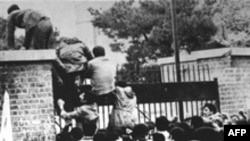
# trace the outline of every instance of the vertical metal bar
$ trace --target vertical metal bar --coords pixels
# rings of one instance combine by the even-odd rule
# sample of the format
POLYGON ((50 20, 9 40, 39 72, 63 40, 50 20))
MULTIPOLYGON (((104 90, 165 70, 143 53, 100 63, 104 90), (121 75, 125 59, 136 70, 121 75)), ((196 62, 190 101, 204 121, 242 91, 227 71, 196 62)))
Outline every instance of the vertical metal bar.
POLYGON ((160 67, 160 72, 161 82, 165 82, 164 68, 164 65, 163 65, 161 66, 160 67))
POLYGON ((194 107, 193 100, 191 100, 191 112, 192 118, 194 115, 194 107))
POLYGON ((192 70, 193 68, 193 72, 194 82, 196 81, 196 75, 195 70, 195 66, 193 64, 192 70))
POLYGON ((159 103, 160 107, 159 111, 160 109, 160 114, 161 116, 163 112, 162 109, 162 105, 161 107, 162 103, 159 103))
POLYGON ((173 109, 171 101, 170 103, 170 112, 171 118, 173 115, 173 109))
POLYGON ((173 74, 173 78, 174 82, 178 82, 176 80, 176 75, 175 74, 176 72, 174 67, 172 67, 173 74))
POLYGON ((206 67, 207 65, 208 77, 209 81, 211 81, 210 73, 209 66, 207 63, 206 67))
POLYGON ((197 99, 196 101, 196 105, 197 115, 201 115, 199 113, 199 104, 197 99))
MULTIPOLYGON (((143 103, 143 111, 145 114, 146 109, 145 111, 145 103, 143 103)), ((144 117, 144 122, 146 122, 146 118, 144 116, 143 119, 144 117)))
POLYGON ((200 80, 200 69, 199 65, 197 65, 198 77, 199 82, 200 80))
POLYGON ((169 69, 169 65, 165 65, 167 66, 167 74, 168 82, 170 82, 170 78, 169 69))
POLYGON ((183 82, 186 82, 185 73, 185 69, 184 64, 180 65, 182 66, 182 78, 183 82))
POLYGON ((167 102, 164 102, 165 106, 166 118, 168 115, 168 111, 167 102))
POLYGON ((188 115, 189 113, 188 101, 183 101, 185 105, 186 108, 185 111, 188 115))
POLYGON ((189 73, 191 73, 190 69, 190 65, 188 63, 187 67, 188 75, 188 82, 192 81, 191 80, 191 74, 189 73))
POLYGON ((148 103, 149 109, 149 117, 151 121, 151 119, 152 113, 150 103, 148 103))
POLYGON ((138 103, 138 106, 137 106, 139 110, 138 111, 138 122, 141 123, 140 113, 139 109, 140 111, 140 107, 138 103))
POLYGON ((103 126, 105 129, 105 110, 104 106, 102 106, 102 110, 103 120, 103 126))
POLYGON ((206 77, 204 64, 203 66, 202 64, 203 76, 203 81, 206 81, 206 77))
POLYGON ((157 117, 157 113, 156 104, 155 102, 153 103, 154 107, 154 111, 155 119, 157 117))

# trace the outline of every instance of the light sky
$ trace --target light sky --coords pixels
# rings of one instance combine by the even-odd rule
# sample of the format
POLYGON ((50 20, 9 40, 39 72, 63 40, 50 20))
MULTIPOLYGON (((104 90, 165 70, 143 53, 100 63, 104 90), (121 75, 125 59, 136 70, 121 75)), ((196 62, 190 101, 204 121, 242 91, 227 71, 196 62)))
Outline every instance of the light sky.
MULTIPOLYGON (((105 10, 112 6, 116 0, 35 0, 0 0, 0 16, 7 19, 7 11, 8 7, 12 4, 18 4, 21 9, 35 9, 43 13, 48 16, 51 20, 53 24, 60 32, 60 36, 72 37, 76 37, 83 41, 90 49, 96 45, 101 45, 105 47, 107 51, 107 55, 110 59, 114 60, 114 62, 119 64, 125 62, 125 54, 115 53, 111 52, 109 46, 110 40, 101 33, 94 29, 90 21, 91 21, 92 17, 87 10, 90 7, 97 9, 101 9, 105 10)), ((24 34, 24 30, 18 30, 16 34, 24 34)))

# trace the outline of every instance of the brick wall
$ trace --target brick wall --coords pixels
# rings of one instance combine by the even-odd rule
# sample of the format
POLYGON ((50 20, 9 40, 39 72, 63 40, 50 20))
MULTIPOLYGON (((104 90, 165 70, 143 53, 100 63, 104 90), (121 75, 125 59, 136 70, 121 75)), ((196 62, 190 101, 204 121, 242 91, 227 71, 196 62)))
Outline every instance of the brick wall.
POLYGON ((0 61, 0 86, 1 102, 4 91, 2 87, 4 85, 10 97, 10 104, 13 135, 14 141, 31 141, 35 140, 44 141, 55 141, 54 112, 53 98, 52 87, 52 77, 51 70, 52 64, 48 61, 43 61, 42 59, 39 61, 32 61, 10 62, 6 61, 2 62, 0 61))
POLYGON ((221 57, 209 59, 203 59, 198 61, 199 64, 207 64, 209 65, 211 77, 216 78, 218 78, 219 90, 220 101, 220 105, 221 111, 226 113, 233 114, 237 113, 240 110, 247 110, 247 105, 250 101, 249 93, 250 91, 250 57, 225 56, 221 57))

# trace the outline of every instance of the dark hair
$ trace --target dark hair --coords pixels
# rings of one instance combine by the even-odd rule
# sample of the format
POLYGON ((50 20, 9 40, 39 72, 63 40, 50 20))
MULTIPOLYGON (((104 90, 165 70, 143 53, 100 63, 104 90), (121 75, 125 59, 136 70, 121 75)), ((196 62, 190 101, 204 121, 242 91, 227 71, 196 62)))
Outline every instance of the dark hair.
POLYGON ((123 88, 127 86, 128 86, 126 82, 122 81, 119 81, 115 83, 116 86, 123 87, 123 88))
POLYGON ((105 51, 104 47, 100 46, 97 46, 93 48, 93 53, 95 57, 104 56, 105 56, 105 51))
POLYGON ((84 123, 83 126, 83 134, 86 136, 93 136, 94 135, 97 128, 96 124, 94 123, 84 123))
POLYGON ((202 141, 218 141, 222 139, 222 137, 220 133, 216 131, 211 127, 202 127, 200 128, 196 130, 195 129, 194 135, 194 139, 202 141))
POLYGON ((168 120, 165 116, 161 116, 157 118, 156 119, 155 123, 157 130, 162 131, 169 130, 169 126, 170 122, 168 120))
POLYGON ((183 128, 179 127, 174 127, 170 132, 172 136, 175 141, 187 141, 188 140, 187 135, 187 134, 183 128))
POLYGON ((72 139, 71 135, 69 134, 71 133, 67 133, 63 132, 56 135, 56 141, 71 141, 72 139))
POLYGON ((215 106, 215 105, 208 103, 207 103, 203 106, 202 110, 207 107, 208 109, 214 113, 218 112, 217 111, 216 107, 215 106))
POLYGON ((134 141, 128 136, 124 136, 122 137, 123 141, 134 141))
POLYGON ((20 9, 18 5, 17 4, 13 4, 8 8, 7 12, 9 15, 12 11, 16 10, 19 10, 20 9))
POLYGON ((97 98, 95 94, 94 96, 94 94, 90 92, 86 92, 84 96, 84 98, 87 102, 87 104, 91 104, 95 102, 96 102, 97 98))
POLYGON ((151 121, 149 121, 144 123, 148 126, 149 130, 153 130, 155 127, 155 123, 151 121))
POLYGON ((94 135, 93 140, 94 141, 105 141, 107 138, 107 131, 103 129, 104 130, 100 130, 94 135))
POLYGON ((83 136, 83 132, 82 129, 81 129, 78 127, 74 127, 71 131, 70 133, 72 137, 76 140, 80 140, 83 136))
POLYGON ((191 118, 191 126, 194 126, 192 128, 196 129, 203 126, 204 124, 203 119, 202 118, 198 116, 195 116, 191 118))
POLYGON ((159 133, 155 133, 151 136, 153 137, 153 141, 165 141, 165 136, 163 134, 159 133))
POLYGON ((135 126, 133 130, 133 133, 132 134, 135 139, 139 138, 143 138, 147 135, 149 131, 148 127, 144 124, 139 124, 135 125, 135 126))
POLYGON ((108 132, 107 135, 107 141, 116 141, 119 137, 118 133, 116 132, 108 132))

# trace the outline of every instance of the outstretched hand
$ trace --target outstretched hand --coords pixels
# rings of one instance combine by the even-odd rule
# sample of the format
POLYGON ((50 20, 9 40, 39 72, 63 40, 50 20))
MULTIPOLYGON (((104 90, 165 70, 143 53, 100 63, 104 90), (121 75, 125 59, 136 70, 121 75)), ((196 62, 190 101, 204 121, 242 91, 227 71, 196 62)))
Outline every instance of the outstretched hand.
POLYGON ((69 119, 67 112, 64 110, 62 110, 60 114, 61 117, 65 119, 69 119))

